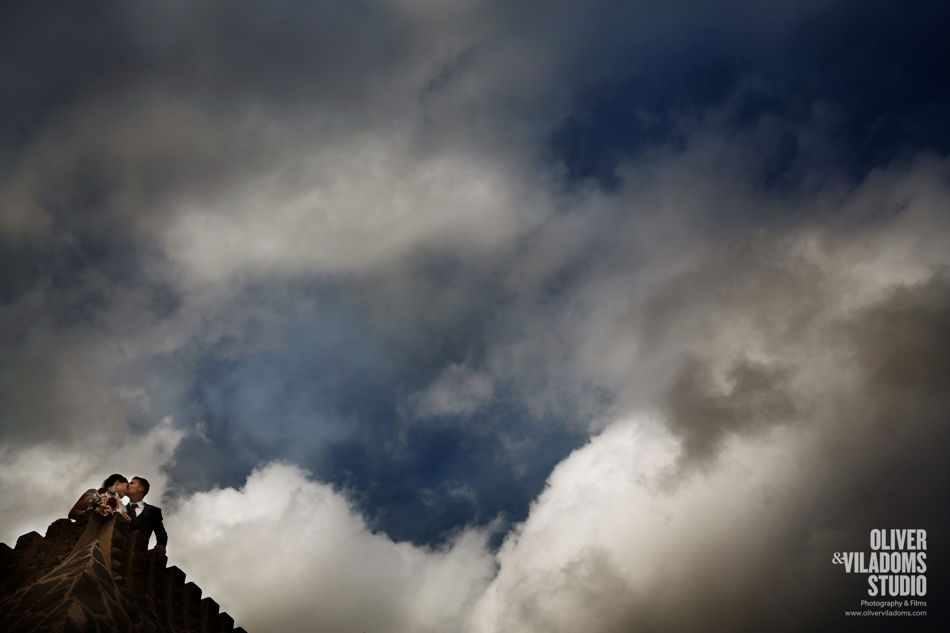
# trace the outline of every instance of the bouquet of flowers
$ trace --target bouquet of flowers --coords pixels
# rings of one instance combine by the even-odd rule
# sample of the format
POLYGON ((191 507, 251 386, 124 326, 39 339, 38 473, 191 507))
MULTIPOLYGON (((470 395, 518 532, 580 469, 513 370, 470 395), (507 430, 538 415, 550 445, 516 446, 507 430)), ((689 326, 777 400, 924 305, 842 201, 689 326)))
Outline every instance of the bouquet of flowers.
POLYGON ((96 492, 91 495, 89 506, 89 510, 93 510, 103 516, 111 516, 116 512, 119 502, 117 495, 109 490, 104 492, 96 492))

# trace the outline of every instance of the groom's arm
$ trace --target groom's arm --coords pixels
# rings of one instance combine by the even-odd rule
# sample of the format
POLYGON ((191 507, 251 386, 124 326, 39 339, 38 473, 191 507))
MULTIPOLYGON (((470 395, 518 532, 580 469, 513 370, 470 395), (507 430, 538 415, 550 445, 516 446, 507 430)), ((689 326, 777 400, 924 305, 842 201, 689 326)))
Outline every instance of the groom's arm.
POLYGON ((166 545, 167 545, 168 536, 163 524, 163 517, 159 508, 154 508, 157 512, 156 521, 154 529, 156 535, 157 547, 162 549, 163 553, 166 545))

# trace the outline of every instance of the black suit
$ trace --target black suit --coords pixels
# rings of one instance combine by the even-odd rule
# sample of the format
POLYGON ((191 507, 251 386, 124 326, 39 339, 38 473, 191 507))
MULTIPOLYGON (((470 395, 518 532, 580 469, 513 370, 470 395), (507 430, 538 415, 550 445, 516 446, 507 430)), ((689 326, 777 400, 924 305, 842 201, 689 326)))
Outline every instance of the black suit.
POLYGON ((155 532, 157 540, 157 544, 163 546, 167 545, 167 533, 163 525, 163 520, 161 509, 150 504, 146 504, 144 509, 139 509, 136 515, 131 521, 129 525, 129 530, 137 530, 145 534, 146 542, 150 539, 153 531, 155 532))

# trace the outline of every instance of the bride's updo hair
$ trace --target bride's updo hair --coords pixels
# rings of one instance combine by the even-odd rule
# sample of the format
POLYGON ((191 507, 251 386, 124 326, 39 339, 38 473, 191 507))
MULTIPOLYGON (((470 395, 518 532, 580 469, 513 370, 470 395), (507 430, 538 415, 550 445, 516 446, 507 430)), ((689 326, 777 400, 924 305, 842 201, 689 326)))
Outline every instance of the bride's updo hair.
POLYGON ((118 482, 124 483, 128 483, 127 478, 120 474, 112 474, 104 480, 102 487, 99 491, 100 493, 104 492, 113 486, 118 482))

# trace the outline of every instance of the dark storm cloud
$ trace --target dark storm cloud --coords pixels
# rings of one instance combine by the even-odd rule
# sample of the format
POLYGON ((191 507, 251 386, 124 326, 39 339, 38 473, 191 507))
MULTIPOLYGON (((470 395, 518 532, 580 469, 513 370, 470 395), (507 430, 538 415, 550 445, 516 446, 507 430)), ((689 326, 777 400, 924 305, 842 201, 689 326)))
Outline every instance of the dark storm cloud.
MULTIPOLYGON (((868 532, 871 528, 918 527, 935 536, 950 529, 950 514, 942 500, 950 490, 950 477, 943 465, 950 438, 946 421, 950 415, 950 402, 946 390, 950 367, 941 351, 950 345, 950 331, 947 327, 950 305, 950 284, 942 272, 923 283, 895 288, 883 299, 828 332, 849 358, 849 370, 858 372, 853 390, 827 394, 833 400, 825 416, 812 422, 821 428, 805 467, 810 470, 801 483, 794 502, 782 510, 783 524, 775 534, 773 556, 750 568, 748 596, 764 607, 760 617, 775 624, 789 599, 804 607, 784 629, 795 630, 809 621, 825 623, 840 604, 848 604, 866 593, 866 583, 825 570, 826 552, 868 550, 868 532), (773 569, 788 570, 776 579, 773 569)), ((928 553, 928 596, 935 602, 948 585, 945 564, 948 550, 935 538, 928 553)), ((937 610, 919 630, 940 630, 947 616, 937 610)), ((723 624, 722 630, 750 625, 749 613, 723 624)), ((866 625, 841 621, 843 630, 863 630, 866 625)))
POLYGON ((133 36, 127 31, 128 7, 107 2, 92 1, 79 6, 50 1, 6 5, 3 10, 4 20, 0 29, 3 45, 0 67, 4 79, 0 87, 0 94, 4 95, 0 138, 4 168, 13 154, 53 117, 83 98, 128 79, 142 68, 144 60, 133 36))
POLYGON ((354 96, 348 87, 370 84, 379 78, 354 71, 376 67, 380 72, 400 61, 410 46, 408 27, 397 12, 380 3, 351 3, 344 7, 326 3, 276 2, 264 7, 252 2, 150 2, 127 5, 95 1, 78 8, 47 1, 6 7, 4 25, 6 114, 3 125, 7 139, 23 141, 56 114, 86 100, 152 86, 188 99, 208 99, 207 105, 226 113, 229 103, 264 102, 337 101, 354 96))
POLYGON ((8 8, 4 22, 3 146, 0 162, 0 201, 3 205, 4 271, 21 271, 4 279, 4 292, 22 291, 36 280, 37 262, 43 262, 43 274, 110 263, 114 270, 140 265, 143 257, 161 257, 151 242, 175 207, 187 198, 193 204, 283 160, 292 160, 303 128, 309 138, 318 130, 322 140, 343 134, 384 112, 393 119, 412 89, 399 86, 411 70, 406 61, 414 57, 412 33, 397 14, 380 4, 337 6, 277 2, 265 9, 253 3, 145 3, 125 7, 95 1, 79 9, 39 3, 8 8), (63 261, 64 238, 80 261, 63 261), (388 102, 377 102, 370 89, 387 94, 388 102), (287 125, 299 127, 288 135, 287 125))
POLYGON ((945 504, 937 502, 950 485, 946 468, 940 466, 950 439, 950 429, 946 424, 950 411, 950 399, 946 388, 950 370, 944 351, 950 343, 950 279, 943 270, 923 282, 895 287, 884 299, 857 314, 855 319, 834 332, 845 337, 843 345, 851 348, 861 378, 847 402, 840 423, 829 429, 825 452, 830 476, 826 477, 823 511, 833 513, 836 518, 850 517, 855 525, 891 522, 928 525, 941 532, 947 528, 948 514, 945 504), (841 466, 831 466, 832 459, 841 466))
MULTIPOLYGON (((950 396, 944 388, 950 373, 950 357, 944 353, 950 334, 950 283, 947 271, 940 271, 932 278, 919 284, 894 288, 887 300, 866 311, 847 333, 854 345, 858 360, 868 378, 875 404, 881 406, 881 414, 891 415, 892 407, 920 407, 921 414, 928 411, 927 401, 937 406, 935 413, 950 403, 950 396)), ((929 425, 938 421, 927 414, 920 422, 929 425)))
MULTIPOLYGON (((457 139, 458 128, 468 125, 497 138, 514 134, 524 116, 535 116, 536 141, 551 132, 555 160, 564 162, 572 178, 609 177, 619 161, 655 144, 681 139, 680 121, 714 106, 753 81, 730 123, 737 129, 765 114, 801 121, 817 101, 826 105, 843 127, 833 129, 843 148, 855 148, 865 168, 921 146, 947 147, 935 119, 947 94, 934 65, 947 53, 939 3, 928 3, 909 13, 889 3, 809 3, 762 8, 723 3, 684 12, 679 5, 560 3, 537 13, 531 5, 490 4, 428 14, 408 4, 351 3, 344 7, 310 3, 269 3, 148 3, 123 8, 96 2, 73 14, 35 3, 13 9, 4 31, 11 63, 4 121, 17 153, 50 124, 83 104, 119 99, 108 117, 165 100, 198 114, 194 126, 174 121, 176 127, 221 131, 198 148, 181 138, 165 160, 148 145, 132 151, 148 155, 148 196, 181 186, 176 169, 203 181, 229 163, 255 164, 254 156, 268 152, 267 138, 253 136, 241 145, 242 112, 259 106, 263 117, 309 112, 308 125, 335 135, 362 124, 402 120, 420 126, 416 133, 457 139), (435 101, 420 109, 418 98, 437 77, 446 77, 435 101), (472 113, 468 124, 452 117, 451 108, 472 113), (490 116, 492 127, 478 123, 490 116)), ((810 161, 817 157, 801 139, 786 137, 775 169, 780 173, 804 153, 810 161)), ((134 130, 122 131, 129 147, 137 145, 134 130)), ((95 129, 101 122, 79 120, 74 125, 95 129)), ((135 121, 135 127, 150 128, 150 120, 135 121)), ((99 162, 103 148, 90 148, 99 162)))
POLYGON ((385 80, 387 72, 402 63, 412 48, 412 26, 396 8, 383 3, 357 2, 341 5, 290 0, 262 5, 249 1, 241 2, 163 3, 135 11, 133 27, 148 49, 163 75, 221 106, 231 99, 272 102, 290 105, 340 104, 367 97, 374 83, 385 80))
POLYGON ((702 464, 714 457, 722 441, 731 433, 750 433, 790 419, 797 414, 795 401, 787 391, 790 368, 742 360, 735 362, 725 375, 727 386, 720 387, 712 380, 708 366, 698 359, 688 360, 674 379, 667 397, 669 412, 667 419, 669 427, 682 440, 684 465, 695 462, 702 464))

